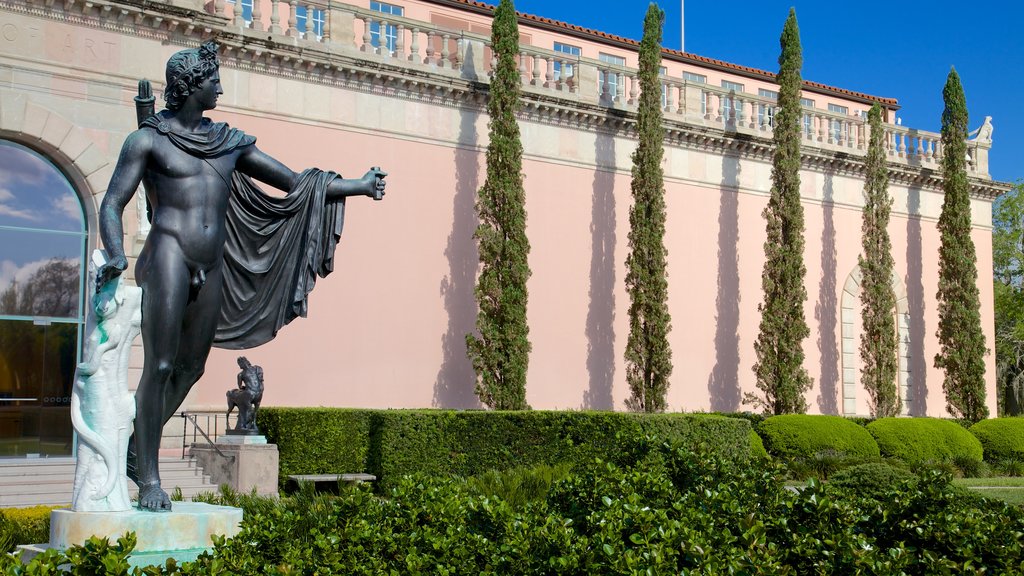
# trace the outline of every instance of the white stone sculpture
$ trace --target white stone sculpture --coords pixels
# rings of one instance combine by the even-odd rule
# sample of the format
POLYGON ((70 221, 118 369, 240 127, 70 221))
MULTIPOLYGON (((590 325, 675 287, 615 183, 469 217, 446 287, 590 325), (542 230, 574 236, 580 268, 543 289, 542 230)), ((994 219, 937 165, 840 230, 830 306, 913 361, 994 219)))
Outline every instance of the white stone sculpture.
POLYGON ((992 140, 993 126, 991 122, 992 116, 986 116, 983 125, 969 134, 969 136, 973 136, 972 142, 983 142, 990 143, 992 140))
MULTIPOLYGON (((128 443, 136 410, 134 395, 128 388, 128 367, 131 343, 141 330, 142 288, 127 285, 122 276, 106 283, 92 299, 92 327, 84 354, 84 362, 79 364, 72 394, 71 413, 73 426, 77 433, 77 463, 71 509, 77 512, 127 511, 132 509, 125 472, 128 443)), ((103 253, 97 249, 93 255, 90 279, 105 260, 103 253)))

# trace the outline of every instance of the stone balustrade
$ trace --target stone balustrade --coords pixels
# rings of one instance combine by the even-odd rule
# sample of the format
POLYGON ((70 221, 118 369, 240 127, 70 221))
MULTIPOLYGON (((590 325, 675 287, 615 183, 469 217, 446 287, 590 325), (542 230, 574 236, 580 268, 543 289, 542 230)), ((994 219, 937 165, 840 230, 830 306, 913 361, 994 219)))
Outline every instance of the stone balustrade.
MULTIPOLYGON (((488 36, 370 10, 356 6, 320 0, 269 0, 270 15, 264 23, 266 1, 254 0, 248 20, 240 3, 214 0, 206 5, 207 12, 227 20, 228 26, 244 37, 257 37, 278 44, 313 48, 320 44, 327 53, 353 56, 473 81, 487 82, 496 64, 488 36), (298 18, 302 6, 305 15, 319 14, 323 21, 318 32, 314 17, 298 18)), ((632 112, 636 110, 640 89, 637 69, 523 44, 516 59, 525 94, 545 94, 577 102, 632 112)), ((680 79, 661 77, 662 101, 665 120, 770 138, 778 104, 774 99, 680 79)), ((802 133, 804 146, 864 155, 868 146, 869 132, 866 116, 841 114, 814 108, 802 108, 802 133)), ((938 167, 942 159, 941 135, 885 123, 885 147, 891 162, 913 166, 938 167)), ((969 169, 977 176, 987 176, 990 141, 969 142, 969 169)))

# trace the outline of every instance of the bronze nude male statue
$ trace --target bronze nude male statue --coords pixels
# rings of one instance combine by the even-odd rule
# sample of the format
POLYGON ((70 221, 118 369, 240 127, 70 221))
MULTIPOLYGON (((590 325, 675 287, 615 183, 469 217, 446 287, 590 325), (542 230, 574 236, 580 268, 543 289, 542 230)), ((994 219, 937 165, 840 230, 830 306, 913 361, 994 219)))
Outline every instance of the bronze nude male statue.
MULTIPOLYGON (((369 196, 379 201, 384 196, 384 172, 375 167, 359 179, 344 179, 333 173, 311 169, 299 174, 258 149, 253 136, 202 116, 215 107, 221 90, 216 43, 208 42, 198 48, 176 52, 166 64, 166 110, 148 116, 125 141, 100 210, 100 233, 109 261, 97 271, 97 289, 128 267, 123 245, 122 212, 142 182, 151 211, 152 226, 135 267, 136 281, 143 290, 142 336, 145 354, 143 372, 136 394, 137 415, 128 457, 128 475, 139 485, 139 508, 154 511, 170 510, 171 502, 160 484, 158 459, 161 431, 203 373, 211 346, 235 349, 251 348, 272 339, 283 325, 306 312, 306 297, 316 280, 333 270, 333 253, 341 232, 346 196, 369 196), (284 198, 265 195, 251 182, 250 177, 289 193, 284 198)), ((141 82, 140 96, 148 96, 148 83, 141 82)))

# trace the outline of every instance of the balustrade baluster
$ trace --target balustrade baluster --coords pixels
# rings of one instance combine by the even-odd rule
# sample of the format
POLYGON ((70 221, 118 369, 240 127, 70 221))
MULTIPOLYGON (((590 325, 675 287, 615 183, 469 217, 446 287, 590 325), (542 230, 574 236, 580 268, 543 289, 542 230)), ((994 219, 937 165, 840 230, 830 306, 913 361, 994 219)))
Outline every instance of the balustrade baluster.
POLYGON ((252 21, 251 26, 253 30, 259 31, 263 31, 262 14, 261 7, 262 3, 258 1, 254 1, 252 11, 252 21))
POLYGON ((715 96, 717 100, 717 113, 716 122, 723 122, 725 117, 726 112, 725 108, 727 104, 727 98, 723 98, 722 94, 716 94, 715 96))
POLYGON ((216 16, 224 16, 225 0, 214 0, 214 12, 216 16))
POLYGON ((932 138, 928 138, 928 146, 927 161, 931 162, 935 161, 936 157, 936 141, 932 138))
POLYGON ((321 42, 326 43, 330 42, 331 36, 331 28, 330 24, 331 18, 331 13, 330 9, 324 10, 324 21, 321 28, 321 42))
POLYGON ((531 56, 532 76, 531 85, 537 86, 540 81, 540 72, 539 57, 535 54, 531 56))
POLYGON ((280 0, 271 0, 271 11, 269 32, 273 34, 281 34, 282 32, 280 25, 280 21, 279 8, 280 0))
POLYGON ((236 27, 243 27, 245 23, 243 16, 243 8, 241 4, 241 0, 236 0, 232 3, 233 9, 233 25, 236 27))
POLYGON ((567 61, 563 58, 558 61, 559 68, 559 72, 558 77, 556 81, 556 88, 559 90, 564 90, 567 85, 568 70, 567 65, 567 61))
POLYGON ((456 51, 455 55, 454 68, 460 70, 463 68, 465 59, 465 38, 460 36, 460 37, 456 39, 456 51))
POLYGON ((445 33, 442 37, 442 43, 441 58, 438 65, 442 68, 449 68, 451 63, 449 59, 450 57, 449 43, 450 41, 450 34, 445 33))
POLYGON ((906 158, 906 149, 907 151, 906 134, 898 134, 899 140, 898 156, 901 158, 906 158))
POLYGON ((828 134, 828 118, 822 115, 817 115, 818 135, 818 142, 829 142, 830 138, 828 134))
POLYGON ((883 144, 886 154, 890 156, 894 155, 894 139, 895 135, 893 131, 887 128, 884 128, 883 144))
POLYGON ((371 31, 373 23, 372 17, 361 17, 364 23, 363 43, 361 47, 361 51, 369 53, 374 51, 374 48, 372 44, 372 36, 371 31))
POLYGON ((944 154, 944 150, 943 145, 941 139, 935 141, 935 151, 934 158, 935 162, 941 162, 942 158, 944 154))
POLYGON ((758 103, 753 100, 750 100, 745 103, 747 123, 747 127, 753 129, 757 129, 758 117, 757 111, 758 103))
MULTIPOLYGON (((306 11, 305 28, 303 38, 308 41, 316 41, 316 36, 314 26, 314 7, 310 4, 306 4, 306 11)), ((255 3, 259 3, 259 0, 255 0, 255 3)))
POLYGON ((436 37, 436 32, 428 29, 427 32, 427 43, 425 51, 426 58, 425 56, 424 64, 434 64, 434 55, 435 51, 434 46, 435 42, 434 41, 436 37))
POLYGON ((393 56, 400 59, 405 59, 405 29, 404 24, 396 24, 396 33, 395 50, 393 56))
POLYGON ((667 113, 671 113, 673 109, 673 86, 672 86, 666 82, 662 82, 661 84, 664 95, 665 93, 664 112, 667 113))
POLYGON ((411 50, 408 59, 411 62, 419 63, 419 36, 420 32, 417 26, 411 29, 411 50))
POLYGON ((713 99, 712 101, 713 94, 705 90, 701 89, 702 90, 704 105, 704 120, 712 120, 714 114, 713 99))
POLYGON ((685 114, 686 109, 685 96, 685 85, 676 85, 677 97, 677 106, 675 110, 676 114, 685 114))
POLYGON ((630 85, 629 96, 628 104, 632 105, 636 105, 638 101, 637 98, 639 90, 638 89, 639 79, 636 75, 628 74, 629 75, 624 74, 623 76, 627 79, 630 85))
MULTIPOLYGON (((519 53, 519 64, 518 69, 521 81, 521 84, 525 84, 528 80, 527 71, 527 56, 526 52, 521 50, 519 53)), ((492 71, 496 65, 496 61, 492 65, 492 71)))
POLYGON ((554 74, 554 58, 549 56, 545 58, 545 82, 544 86, 548 88, 553 88, 554 74))

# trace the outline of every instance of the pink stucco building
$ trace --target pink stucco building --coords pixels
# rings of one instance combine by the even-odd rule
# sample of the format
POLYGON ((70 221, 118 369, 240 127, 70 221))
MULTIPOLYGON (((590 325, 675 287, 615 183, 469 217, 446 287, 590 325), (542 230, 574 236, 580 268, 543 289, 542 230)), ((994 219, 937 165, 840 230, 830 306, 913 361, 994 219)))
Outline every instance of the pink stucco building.
MULTIPOLYGON (((164 64, 172 52, 215 36, 222 45, 223 98, 211 116, 257 136, 260 147, 294 169, 316 166, 354 176, 377 164, 389 172, 385 201, 350 200, 334 274, 318 282, 307 317, 285 327, 276 340, 245 354, 266 371, 265 405, 476 408, 474 377, 464 346, 475 321, 474 195, 483 182, 491 6, 467 0, 336 1, 204 0, 6 0, 0 8, 0 293, 24 286, 71 286, 52 302, 0 299, 0 456, 63 452, 71 439, 66 407, 84 319, 85 257, 98 243, 96 214, 123 140, 136 126, 132 101, 138 78, 148 78, 161 93, 164 64)), ((523 13, 520 18, 523 107, 520 114, 532 269, 529 310, 532 346, 527 397, 534 408, 623 409, 627 392, 623 364, 628 302, 624 287, 636 95, 637 42, 523 13)), ((772 119, 777 87, 772 73, 667 49, 663 55, 670 301, 674 371, 668 397, 670 410, 743 410, 742 393, 752 391, 765 230, 761 215, 770 189, 772 119)), ((807 81, 804 86, 803 197, 807 228, 807 367, 815 383, 807 398, 814 413, 867 415, 867 396, 859 382, 859 302, 858 276, 867 110, 877 100, 891 122, 898 101, 807 81)), ((945 415, 941 373, 932 366, 936 352, 937 222, 942 203, 939 135, 888 123, 885 129, 894 206, 891 224, 901 347, 900 392, 908 415, 945 415)), ((993 343, 991 203, 1009 187, 988 175, 989 140, 983 135, 969 143, 973 218, 985 336, 993 343)), ((191 411, 224 411, 224 392, 235 385, 237 352, 216 350, 184 407, 191 411)), ((141 202, 126 211, 126 247, 136 256, 147 231, 141 202)), ((990 410, 995 411, 994 356, 986 358, 990 410)), ((137 379, 143 354, 137 343, 133 374, 137 379)))

